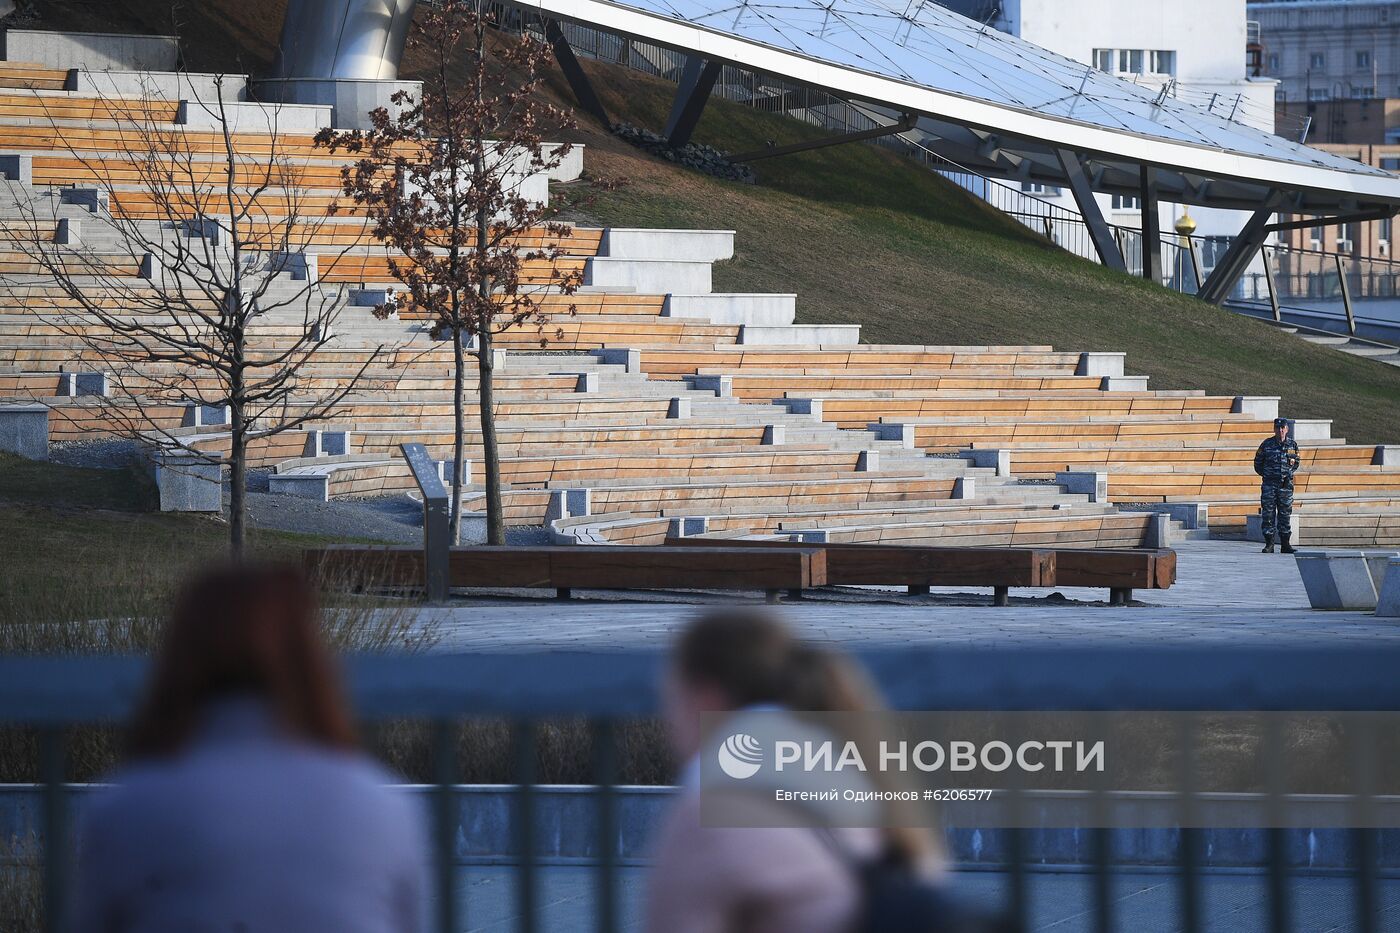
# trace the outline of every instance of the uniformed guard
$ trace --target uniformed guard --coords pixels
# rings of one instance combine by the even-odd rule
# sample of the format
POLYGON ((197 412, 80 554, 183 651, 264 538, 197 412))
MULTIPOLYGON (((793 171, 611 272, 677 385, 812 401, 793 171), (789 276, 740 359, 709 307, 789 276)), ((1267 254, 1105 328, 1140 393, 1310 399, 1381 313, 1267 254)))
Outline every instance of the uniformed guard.
POLYGON ((1261 442, 1254 459, 1254 470, 1261 478, 1261 523, 1265 544, 1263 553, 1273 553, 1276 535, 1280 541, 1282 554, 1295 553, 1291 541, 1291 523, 1294 488, 1294 475, 1298 469, 1300 461, 1298 444, 1289 436, 1289 422, 1283 418, 1276 418, 1273 423, 1274 435, 1261 442))

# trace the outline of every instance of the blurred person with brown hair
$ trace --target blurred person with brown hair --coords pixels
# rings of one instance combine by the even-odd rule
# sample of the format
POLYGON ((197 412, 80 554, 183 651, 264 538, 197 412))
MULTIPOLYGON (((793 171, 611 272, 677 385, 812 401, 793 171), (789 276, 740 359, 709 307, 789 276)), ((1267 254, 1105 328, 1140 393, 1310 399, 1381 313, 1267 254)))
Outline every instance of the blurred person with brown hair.
MULTIPOLYGON (((935 876, 940 864, 930 837, 916 828, 842 828, 821 824, 819 814, 788 812, 763 791, 732 795, 725 801, 730 813, 747 813, 760 827, 704 826, 701 817, 699 753, 716 734, 725 734, 737 716, 749 712, 792 714, 796 726, 802 713, 877 713, 882 708, 877 695, 852 662, 830 651, 802 642, 772 615, 763 611, 734 609, 709 613, 689 625, 679 636, 663 686, 666 716, 676 753, 687 763, 680 796, 658 838, 647 898, 645 929, 650 933, 850 933, 869 923, 868 887, 860 865, 898 864, 917 877, 935 876)), ((861 736, 841 735, 840 739, 861 742, 861 736)))
POLYGON ((427 843, 419 807, 393 776, 359 753, 335 663, 319 634, 319 604, 310 585, 295 568, 244 565, 206 572, 189 583, 179 597, 131 736, 131 763, 85 806, 80 826, 74 927, 77 931, 258 931, 418 932, 424 907, 427 843))

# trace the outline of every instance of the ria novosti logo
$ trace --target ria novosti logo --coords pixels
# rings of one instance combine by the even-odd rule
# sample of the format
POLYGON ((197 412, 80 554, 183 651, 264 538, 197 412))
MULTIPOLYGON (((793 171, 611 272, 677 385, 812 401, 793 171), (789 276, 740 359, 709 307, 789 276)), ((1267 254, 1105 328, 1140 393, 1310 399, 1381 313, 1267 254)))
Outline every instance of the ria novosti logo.
POLYGON ((718 760, 721 770, 730 778, 741 780, 752 777, 760 770, 763 760, 762 746, 753 736, 743 733, 736 733, 728 737, 720 747, 718 753, 718 760))

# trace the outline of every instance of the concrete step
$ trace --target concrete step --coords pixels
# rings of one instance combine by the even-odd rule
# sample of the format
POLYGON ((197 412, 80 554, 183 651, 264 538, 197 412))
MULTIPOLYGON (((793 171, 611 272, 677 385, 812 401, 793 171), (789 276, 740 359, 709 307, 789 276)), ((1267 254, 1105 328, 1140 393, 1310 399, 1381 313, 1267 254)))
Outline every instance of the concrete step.
POLYGON ((796 313, 796 294, 719 294, 697 295, 669 294, 663 307, 662 316, 678 318, 694 318, 718 324, 732 324, 766 326, 786 326, 792 324, 796 313))
POLYGON ((745 324, 741 329, 738 340, 740 345, 783 346, 795 345, 802 346, 850 346, 858 344, 860 339, 860 325, 803 325, 773 326, 745 324))

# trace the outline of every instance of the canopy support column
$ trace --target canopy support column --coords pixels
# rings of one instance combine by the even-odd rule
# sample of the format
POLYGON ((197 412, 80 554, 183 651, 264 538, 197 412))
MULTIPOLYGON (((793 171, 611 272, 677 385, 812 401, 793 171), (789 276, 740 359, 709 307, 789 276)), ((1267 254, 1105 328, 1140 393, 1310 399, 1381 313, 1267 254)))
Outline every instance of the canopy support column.
POLYGON ((1057 155, 1092 242, 1103 265, 1120 272, 1126 272, 1126 265, 1108 224, 1103 216, 1085 172, 1083 162, 1079 154, 1067 149, 1058 149, 1057 155))
POLYGON ((722 63, 697 56, 690 56, 687 61, 664 133, 671 148, 681 148, 689 142, 720 73, 722 63))
POLYGON ((1254 213, 1200 288, 1196 297, 1217 305, 1223 303, 1264 244, 1271 232, 1270 226, 1271 220, 1281 199, 1279 192, 1275 191, 1266 198, 1262 207, 1254 213))
POLYGON ((1144 279, 1160 284, 1161 266, 1160 216, 1155 167, 1145 164, 1140 167, 1141 249, 1142 257, 1142 275, 1144 279))
POLYGON ((546 39, 550 43, 556 59, 579 105, 608 129, 612 130, 612 123, 602 103, 572 49, 558 22, 554 20, 547 20, 545 27, 546 39))

